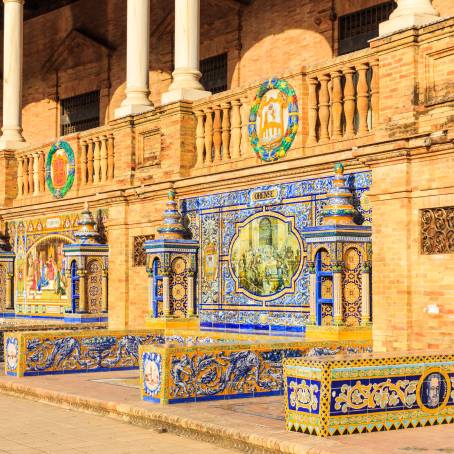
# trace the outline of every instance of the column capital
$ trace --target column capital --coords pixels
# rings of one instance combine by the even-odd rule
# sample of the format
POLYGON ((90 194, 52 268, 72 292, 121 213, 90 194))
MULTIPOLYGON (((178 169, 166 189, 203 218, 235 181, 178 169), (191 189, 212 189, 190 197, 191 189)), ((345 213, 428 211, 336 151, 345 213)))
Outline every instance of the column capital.
POLYGON ((26 0, 3 0, 3 2, 4 4, 9 3, 18 3, 22 5, 24 5, 25 1, 26 0))

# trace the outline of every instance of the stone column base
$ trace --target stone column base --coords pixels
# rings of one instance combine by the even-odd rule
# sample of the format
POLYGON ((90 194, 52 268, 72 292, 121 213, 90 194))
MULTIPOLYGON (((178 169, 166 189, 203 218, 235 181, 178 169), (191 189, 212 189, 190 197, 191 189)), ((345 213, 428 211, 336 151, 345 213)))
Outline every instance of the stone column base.
POLYGON ((149 111, 154 110, 154 106, 150 104, 149 105, 135 104, 131 104, 133 105, 129 105, 121 106, 116 109, 114 115, 116 119, 119 118, 128 116, 141 114, 149 111))
POLYGON ((185 100, 186 101, 194 101, 211 96, 211 92, 202 90, 198 90, 190 88, 177 88, 164 93, 163 93, 161 97, 161 102, 163 105, 185 100))
POLYGON ((379 24, 379 36, 391 34, 400 30, 406 29, 414 27, 418 27, 441 19, 438 15, 421 14, 415 13, 416 14, 398 16, 394 18, 390 18, 389 20, 379 24))

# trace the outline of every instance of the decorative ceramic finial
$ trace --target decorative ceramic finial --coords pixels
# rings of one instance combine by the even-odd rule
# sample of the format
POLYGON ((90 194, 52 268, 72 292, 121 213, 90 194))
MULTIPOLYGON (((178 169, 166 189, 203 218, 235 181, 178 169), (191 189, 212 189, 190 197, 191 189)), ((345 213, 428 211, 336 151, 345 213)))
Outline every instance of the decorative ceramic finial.
POLYGON ((344 174, 344 167, 342 163, 336 163, 334 167, 334 171, 333 186, 331 192, 327 194, 328 198, 328 201, 323 210, 323 225, 355 225, 353 218, 355 214, 355 209, 352 204, 352 194, 346 183, 346 178, 344 174))
POLYGON ((168 199, 166 204, 166 208, 164 212, 164 221, 162 226, 158 228, 158 232, 161 238, 169 238, 182 239, 186 230, 182 224, 182 216, 178 210, 177 203, 175 199, 176 192, 171 188, 168 192, 168 199))
POLYGON ((89 206, 88 202, 84 202, 84 209, 81 214, 81 217, 77 224, 79 227, 78 231, 74 233, 75 237, 83 244, 90 243, 96 243, 99 236, 98 232, 95 228, 96 223, 93 218, 91 211, 89 210, 89 206))

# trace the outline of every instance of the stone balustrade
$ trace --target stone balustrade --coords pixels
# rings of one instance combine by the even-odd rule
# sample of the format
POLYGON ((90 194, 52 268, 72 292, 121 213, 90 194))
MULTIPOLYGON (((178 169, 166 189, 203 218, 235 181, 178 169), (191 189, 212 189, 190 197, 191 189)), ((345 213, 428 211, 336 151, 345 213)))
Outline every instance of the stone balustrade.
POLYGON ((113 182, 114 176, 114 159, 115 155, 114 144, 114 137, 112 133, 107 133, 84 136, 80 139, 80 156, 79 160, 80 168, 80 186, 84 186, 93 184, 113 182))
MULTIPOLYGON (((61 139, 69 142, 73 148, 76 172, 76 179, 75 186, 81 188, 92 185, 113 183, 115 173, 115 151, 114 146, 115 142, 113 130, 108 128, 98 128, 76 135, 72 135, 61 139)), ((52 142, 36 147, 17 152, 17 197, 22 199, 49 193, 46 183, 46 162, 52 142)))
POLYGON ((223 96, 214 96, 202 102, 194 103, 193 109, 196 116, 196 159, 195 168, 204 168, 252 157, 254 156, 249 144, 248 132, 249 104, 246 92, 233 92, 229 91, 221 94, 223 96))
POLYGON ((27 197, 44 193, 46 191, 45 176, 45 166, 46 150, 41 148, 22 153, 17 158, 17 181, 18 197, 27 197))
POLYGON ((374 129, 378 122, 379 106, 379 90, 378 69, 379 61, 371 55, 362 56, 348 60, 344 58, 337 59, 325 68, 310 69, 307 73, 308 95, 307 101, 308 115, 308 135, 306 145, 310 146, 345 139, 354 139, 371 133, 374 129))

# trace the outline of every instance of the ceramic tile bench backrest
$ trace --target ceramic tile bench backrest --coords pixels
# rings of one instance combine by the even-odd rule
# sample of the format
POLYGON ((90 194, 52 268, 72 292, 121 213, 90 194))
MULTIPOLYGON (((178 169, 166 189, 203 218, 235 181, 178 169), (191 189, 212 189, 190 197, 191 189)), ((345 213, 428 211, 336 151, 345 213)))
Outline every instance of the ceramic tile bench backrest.
POLYGON ((143 400, 162 404, 200 401, 238 397, 253 397, 283 393, 282 362, 284 358, 333 353, 342 351, 361 352, 370 348, 369 343, 360 341, 320 342, 310 342, 292 339, 270 340, 263 337, 253 341, 242 340, 235 342, 192 345, 142 345, 139 350, 142 396, 143 400))
POLYGON ((6 374, 14 376, 93 372, 109 370, 137 369, 139 364, 138 359, 138 346, 144 344, 162 344, 166 342, 172 342, 176 344, 220 342, 222 343, 238 341, 238 336, 242 339, 247 337, 224 333, 214 333, 186 330, 181 331, 157 329, 116 331, 108 330, 79 329, 77 330, 8 332, 3 334, 5 338, 4 345, 5 369, 6 374))

